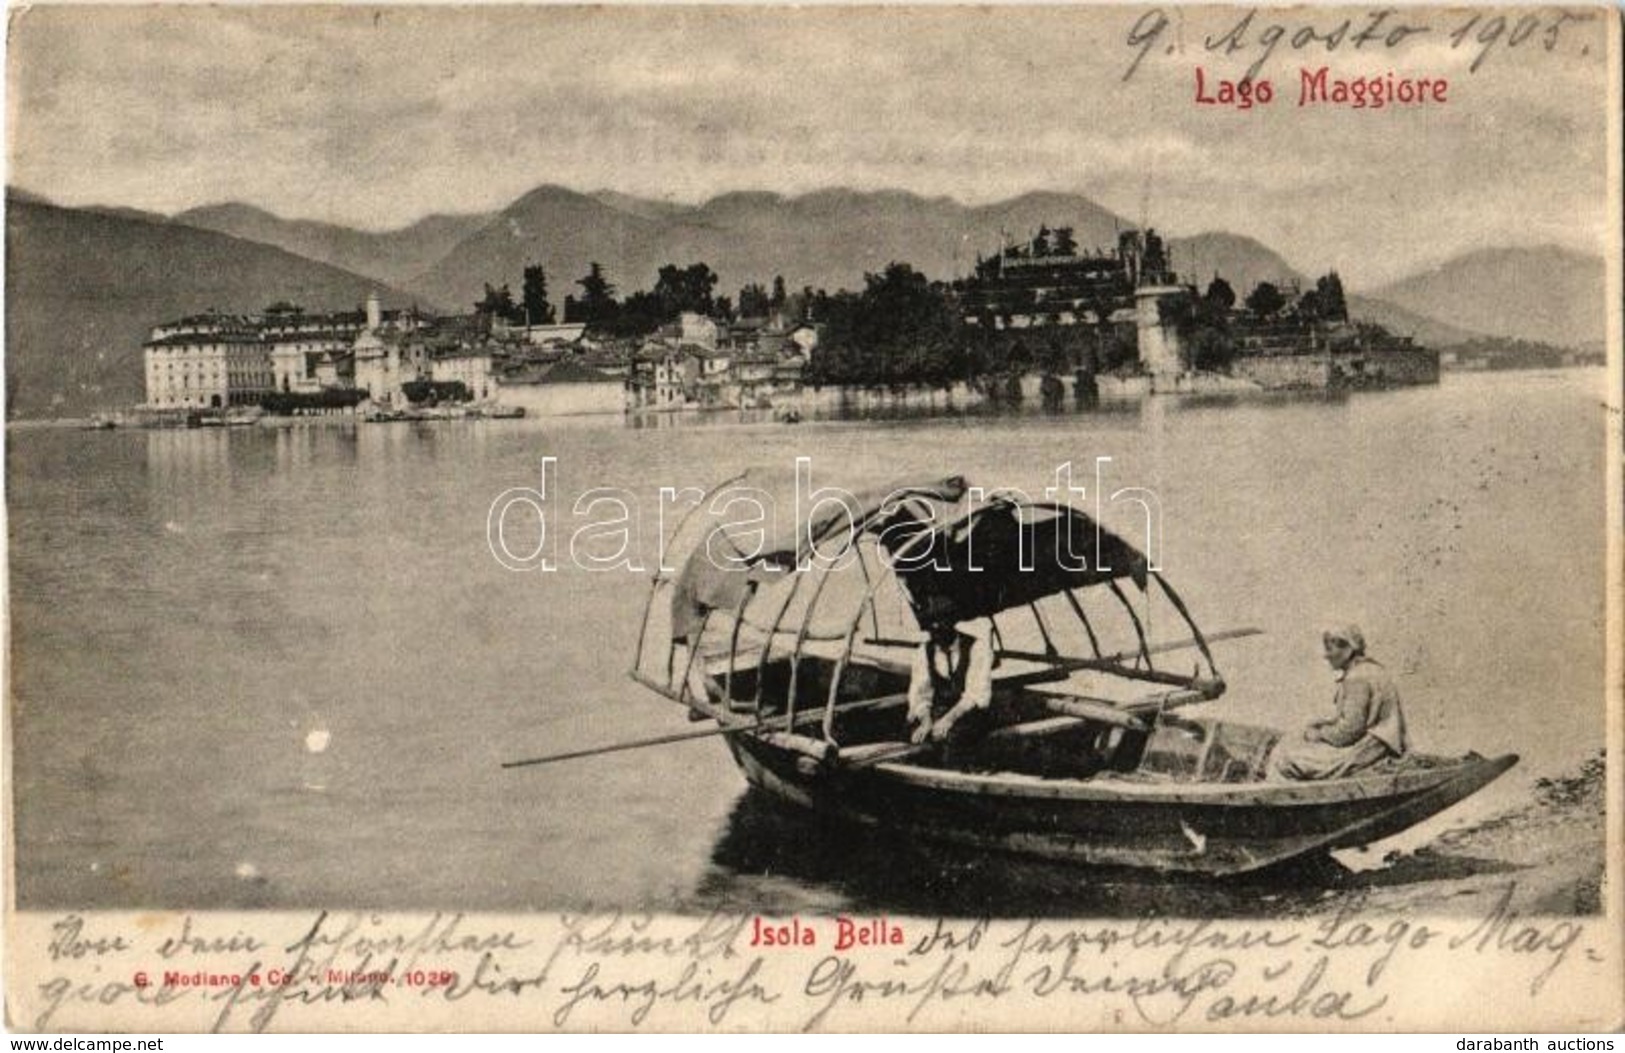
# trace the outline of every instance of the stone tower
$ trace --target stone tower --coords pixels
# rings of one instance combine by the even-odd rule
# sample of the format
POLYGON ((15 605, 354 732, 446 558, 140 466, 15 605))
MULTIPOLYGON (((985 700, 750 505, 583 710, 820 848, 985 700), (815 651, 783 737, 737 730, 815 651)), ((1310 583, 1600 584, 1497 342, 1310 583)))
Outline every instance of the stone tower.
POLYGON ((1141 285, 1135 290, 1138 355, 1143 370, 1154 377, 1176 375, 1184 371, 1185 349, 1172 310, 1164 310, 1165 304, 1171 309, 1186 292, 1181 287, 1171 284, 1141 285))

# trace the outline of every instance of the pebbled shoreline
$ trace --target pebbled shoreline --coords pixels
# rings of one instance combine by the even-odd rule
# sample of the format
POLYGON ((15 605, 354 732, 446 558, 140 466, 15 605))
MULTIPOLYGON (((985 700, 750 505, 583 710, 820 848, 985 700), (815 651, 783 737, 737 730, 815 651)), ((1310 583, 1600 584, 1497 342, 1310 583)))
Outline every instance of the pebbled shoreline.
MULTIPOLYGON (((1509 908, 1528 915, 1601 915, 1604 910, 1601 891, 1606 869, 1606 785, 1604 757, 1599 751, 1569 775, 1536 781, 1532 803, 1461 828, 1449 830, 1412 852, 1402 855, 1391 853, 1377 869, 1357 870, 1335 883, 1333 894, 1309 913, 1316 914, 1346 906, 1346 890, 1361 897, 1365 909, 1440 914, 1478 913, 1503 896, 1509 883, 1514 886, 1509 908)), ((1352 854, 1339 854, 1340 861, 1351 860, 1352 854)))

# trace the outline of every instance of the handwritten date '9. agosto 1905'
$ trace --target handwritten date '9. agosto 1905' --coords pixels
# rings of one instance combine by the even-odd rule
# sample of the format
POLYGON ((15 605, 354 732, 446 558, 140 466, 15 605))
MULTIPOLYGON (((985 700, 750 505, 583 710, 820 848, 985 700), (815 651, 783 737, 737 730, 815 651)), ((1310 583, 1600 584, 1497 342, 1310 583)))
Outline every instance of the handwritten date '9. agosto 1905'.
POLYGON ((1397 54, 1420 42, 1443 42, 1449 55, 1466 54, 1471 60, 1466 72, 1474 75, 1499 53, 1547 54, 1560 58, 1587 57, 1592 51, 1586 35, 1577 33, 1575 27, 1599 20, 1598 11, 1550 9, 1509 13, 1406 11, 1393 7, 1369 10, 1357 16, 1315 15, 1275 19, 1268 14, 1250 10, 1223 31, 1187 40, 1176 17, 1158 7, 1144 12, 1133 22, 1123 40, 1132 54, 1121 79, 1129 82, 1145 62, 1188 54, 1197 47, 1209 57, 1246 65, 1239 78, 1256 85, 1274 59, 1296 53, 1302 61, 1317 53, 1335 61, 1341 55, 1397 54))

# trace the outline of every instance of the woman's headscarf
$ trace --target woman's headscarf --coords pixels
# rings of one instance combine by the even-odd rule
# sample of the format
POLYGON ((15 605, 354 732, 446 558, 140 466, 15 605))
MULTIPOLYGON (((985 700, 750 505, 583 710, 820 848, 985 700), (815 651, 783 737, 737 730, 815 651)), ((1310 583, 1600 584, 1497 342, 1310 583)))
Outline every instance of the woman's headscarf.
POLYGON ((1361 655, 1365 653, 1366 645, 1363 634, 1358 626, 1351 623, 1328 629, 1323 632, 1323 640, 1335 640, 1347 643, 1355 655, 1361 655))

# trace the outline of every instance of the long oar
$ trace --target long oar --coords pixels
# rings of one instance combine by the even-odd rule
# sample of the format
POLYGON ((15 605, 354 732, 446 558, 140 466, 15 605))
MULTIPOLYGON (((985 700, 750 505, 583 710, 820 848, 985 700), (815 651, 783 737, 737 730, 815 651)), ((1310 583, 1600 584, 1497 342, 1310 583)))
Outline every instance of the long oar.
MULTIPOLYGON (((821 709, 798 715, 793 725, 783 717, 762 722, 720 726, 675 733, 502 763, 504 769, 532 766, 737 733, 790 730, 794 726, 820 722, 823 716, 821 709)), ((837 713, 898 703, 907 699, 907 694, 895 694, 871 699, 854 701, 835 706, 837 713)), ((1027 682, 1040 681, 1050 675, 1050 670, 1039 671, 996 681, 996 687, 1023 687, 1027 682)), ((1262 634, 1263 630, 1255 628, 1241 628, 1207 635, 1206 639, 1211 642, 1262 634)), ((1147 650, 1154 653, 1194 646, 1197 641, 1190 639, 1154 645, 1147 650)), ((1120 656, 1109 656, 1108 661, 1141 653, 1137 650, 1120 656)))
POLYGON ((501 763, 502 768, 517 768, 605 754, 716 736, 735 732, 761 729, 770 730, 759 725, 713 727, 584 749, 535 758, 501 763))
MULTIPOLYGON (((823 718, 822 709, 798 715, 793 725, 783 717, 761 722, 726 725, 676 733, 516 761, 504 762, 502 768, 516 768, 661 745, 735 733, 788 730, 792 727, 821 722, 823 718)), ((863 708, 871 708, 907 700, 907 694, 898 694, 845 703, 836 707, 837 714, 863 708)))
MULTIPOLYGON (((784 731, 794 727, 822 722, 823 709, 817 708, 797 715, 793 725, 784 717, 757 722, 726 725, 676 733, 516 761, 503 762, 502 768, 515 768, 545 764, 560 761, 736 733, 784 731)), ((835 706, 835 713, 840 714, 860 709, 873 708, 905 702, 908 697, 906 692, 845 703, 835 706)), ((1021 687, 1027 683, 1054 675, 1050 670, 1041 670, 996 682, 998 688, 1021 687)))

